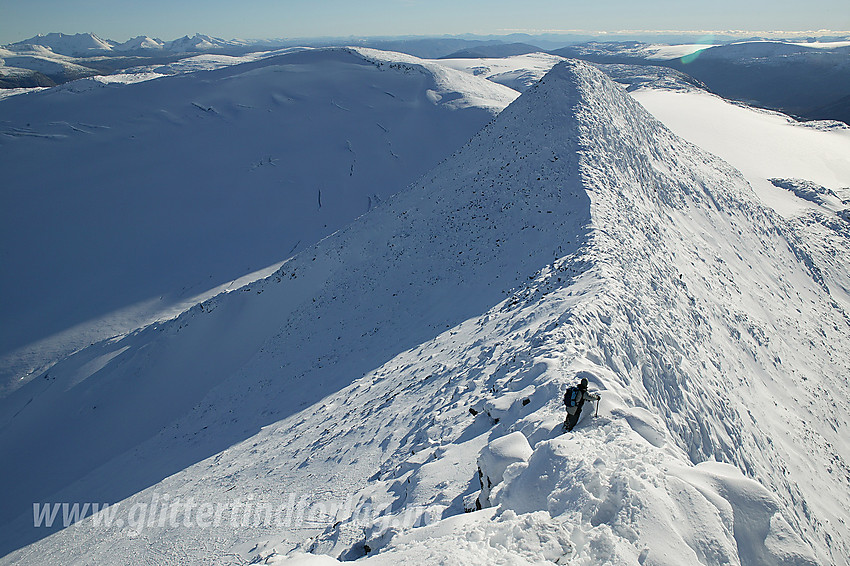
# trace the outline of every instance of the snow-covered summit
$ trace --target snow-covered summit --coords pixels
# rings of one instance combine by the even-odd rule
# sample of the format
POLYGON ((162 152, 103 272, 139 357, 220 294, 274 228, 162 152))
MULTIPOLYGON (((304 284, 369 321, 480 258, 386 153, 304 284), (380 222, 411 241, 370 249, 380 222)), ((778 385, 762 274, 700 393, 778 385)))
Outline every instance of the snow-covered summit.
MULTIPOLYGON (((817 263, 802 249, 781 218, 759 204, 739 171, 672 134, 604 74, 582 62, 561 62, 451 157, 406 190, 292 259, 264 280, 206 301, 175 320, 87 348, 58 364, 4 402, 0 449, 35 468, 28 445, 75 455, 83 448, 102 465, 51 496, 61 501, 122 499, 116 524, 80 523, 10 556, 23 561, 167 559, 175 563, 224 559, 280 561, 294 547, 351 558, 368 553, 364 563, 509 562, 607 564, 847 564, 846 432, 850 362, 832 349, 850 339, 848 319, 824 286, 817 263), (134 507, 161 495, 213 505, 284 504, 291 494, 380 506, 388 517, 423 507, 437 523, 418 529, 394 531, 361 525, 355 513, 297 526, 249 521, 196 527, 148 522, 128 531, 134 507), (478 490, 477 457, 493 441, 518 431, 533 451, 519 450, 488 498, 496 506, 464 515, 464 503, 478 490), (603 394, 598 419, 585 418, 571 434, 561 434, 563 388, 581 373, 603 394), (151 418, 169 410, 174 418, 151 435, 151 418), (105 430, 121 435, 89 446, 89 432, 105 430)), ((27 490, 26 480, 5 469, 4 484, 27 490)))
POLYGON ((236 40, 228 40, 217 38, 202 34, 196 34, 192 36, 187 35, 182 37, 165 43, 165 48, 170 51, 178 53, 187 52, 201 52, 236 47, 244 47, 246 43, 236 40))
POLYGON ((125 42, 114 45, 113 48, 116 51, 149 50, 163 50, 166 44, 162 40, 142 35, 130 39, 125 42))
POLYGON ((9 48, 13 49, 30 45, 39 45, 50 48, 55 53, 71 56, 83 56, 91 54, 98 54, 105 51, 111 51, 114 43, 103 39, 92 33, 67 34, 55 33, 39 34, 31 38, 11 44, 9 48))

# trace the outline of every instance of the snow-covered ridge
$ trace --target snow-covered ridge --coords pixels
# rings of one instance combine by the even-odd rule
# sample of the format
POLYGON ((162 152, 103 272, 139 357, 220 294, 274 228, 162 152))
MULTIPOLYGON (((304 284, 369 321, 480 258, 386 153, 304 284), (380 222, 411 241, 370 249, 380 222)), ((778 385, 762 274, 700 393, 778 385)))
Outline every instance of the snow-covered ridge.
MULTIPOLYGON (((538 82, 550 69, 565 58, 545 53, 532 53, 530 54, 500 58, 466 59, 439 59, 439 64, 469 73, 509 87, 519 92, 524 92, 538 82)), ((618 64, 597 64, 599 68, 616 81, 626 85, 629 91, 641 88, 651 88, 661 90, 678 90, 689 91, 706 89, 704 85, 683 73, 666 67, 618 64)))
POLYGON ((845 41, 811 42, 812 43, 774 40, 749 40, 729 43, 718 43, 712 42, 688 44, 653 44, 634 41, 594 41, 566 47, 556 52, 572 53, 589 56, 599 56, 668 61, 676 59, 692 60, 705 56, 743 61, 758 58, 777 58, 812 55, 818 52, 829 52, 842 53, 850 43, 845 41))
POLYGON ((510 87, 520 92, 524 92, 546 74, 555 65, 564 58, 544 53, 532 53, 522 55, 499 58, 473 59, 440 59, 439 63, 448 67, 464 71, 510 87))
POLYGON ((239 40, 227 40, 202 34, 196 34, 192 36, 187 35, 171 41, 165 42, 163 46, 167 50, 175 52, 192 52, 217 50, 220 49, 247 46, 246 42, 239 40))
MULTIPOLYGON (((88 76, 111 76, 118 69, 129 71, 128 67, 138 65, 139 58, 149 58, 160 66, 164 61, 185 58, 197 53, 217 53, 242 54, 251 50, 247 47, 254 44, 241 40, 226 40, 198 34, 167 41, 146 36, 137 36, 122 43, 101 38, 91 33, 70 35, 59 33, 49 33, 0 47, 0 84, 3 88, 20 87, 52 86, 88 76)), ((117 82, 113 79, 101 79, 108 82, 117 82)))
POLYGON ((846 54, 849 42, 837 42, 814 44, 773 41, 749 41, 747 42, 738 42, 725 45, 713 46, 699 53, 699 57, 726 59, 733 59, 743 62, 753 59, 771 59, 798 56, 815 56, 823 52, 833 52, 837 54, 846 54))
POLYGON ((722 44, 709 42, 705 43, 669 45, 644 45, 629 54, 642 56, 650 60, 692 59, 704 56, 743 60, 758 58, 786 57, 792 55, 811 54, 817 51, 829 51, 842 49, 850 46, 850 41, 806 42, 776 41, 763 40, 761 41, 747 41, 722 44))
MULTIPOLYGON (((518 537, 486 531, 490 514, 392 538, 365 539, 374 564, 447 560, 459 548, 473 547, 463 562, 490 563, 504 551, 553 560, 580 556, 590 563, 643 563, 650 555, 655 563, 796 563, 840 562, 845 555, 824 525, 833 524, 841 534, 840 508, 831 497, 845 498, 844 480, 822 471, 815 481, 796 451, 802 441, 831 453, 811 468, 847 461, 837 431, 828 424, 846 409, 837 407, 824 416, 818 406, 817 389, 829 390, 840 407, 846 407, 847 389, 841 380, 848 361, 833 359, 828 345, 848 334, 846 314, 825 294, 817 268, 779 218, 758 205, 738 172, 670 135, 607 82, 584 69, 566 82, 562 66, 543 80, 554 85, 509 107, 493 127, 528 117, 529 107, 546 108, 557 116, 566 102, 553 91, 577 83, 581 103, 576 105, 583 182, 590 195, 595 238, 589 254, 602 281, 586 301, 568 302, 582 286, 574 283, 559 290, 553 269, 522 295, 515 320, 526 321, 513 344, 532 348, 525 370, 506 371, 491 389, 508 402, 492 404, 488 416, 499 422, 493 433, 521 430, 535 446, 525 472, 522 464, 505 474, 507 484, 496 497, 503 522, 533 530, 518 537), (615 418, 573 438, 546 440, 558 428, 536 404, 555 405, 561 378, 579 371, 592 373, 612 403, 607 412, 615 418), (729 466, 685 464, 715 459, 730 461, 777 492, 773 495, 729 466), (543 510, 551 516, 534 526, 516 516, 543 510), (798 316, 782 312, 793 304, 808 310, 802 330, 798 316), (545 311, 559 300, 571 307, 551 319, 545 311), (782 385, 779 395, 764 390, 766 376, 782 385), (773 404, 802 422, 790 427, 773 404), (811 340, 821 332, 833 332, 818 349, 811 340), (796 380, 817 378, 815 391, 796 380), (811 349, 800 358, 798 339, 811 349), (491 536, 500 541, 499 551, 487 543, 491 536), (786 444, 776 430, 795 438, 786 444), (799 477, 787 468, 805 467, 799 477), (820 512, 827 521, 810 521, 820 512)), ((504 339, 492 312, 475 322, 486 327, 452 343, 477 344, 493 333, 504 339)), ((456 345, 445 365, 469 376, 475 355, 456 345)), ((389 479, 388 493, 398 494, 399 483, 420 484, 436 472, 423 469, 389 479)), ((433 496, 411 486, 400 499, 407 505, 434 503, 433 496)), ((342 527, 331 531, 330 546, 315 542, 311 548, 337 553, 342 527)), ((437 348, 416 352, 425 358, 437 348)))
POLYGON ((117 43, 111 48, 116 51, 147 50, 158 50, 166 48, 167 43, 157 38, 151 38, 147 36, 138 36, 121 43, 117 43))
POLYGON ((483 82, 478 79, 472 79, 468 74, 445 66, 439 62, 422 59, 406 54, 358 47, 352 49, 380 65, 385 64, 398 68, 405 64, 412 65, 435 77, 437 88, 429 90, 429 97, 434 103, 445 104, 452 108, 465 108, 477 106, 489 107, 495 114, 499 112, 520 95, 516 90, 494 83, 493 88, 482 91, 483 82))
POLYGON ((42 86, 53 86, 53 84, 45 75, 56 77, 62 77, 66 80, 71 80, 98 74, 98 71, 80 64, 76 58, 54 53, 50 48, 39 45, 25 45, 12 49, 0 47, 0 79, 15 74, 27 76, 36 73, 40 73, 43 79, 47 79, 42 86))
MULTIPOLYGON (((15 438, 49 414, 66 424, 55 443, 75 448, 74 429, 151 417, 138 402, 149 397, 182 416, 53 496, 70 500, 128 496, 122 511, 158 491, 215 502, 280 498, 296 490, 387 505, 390 514, 425 505, 444 521, 398 534, 365 530, 349 516, 299 547, 351 557, 372 550, 365 562, 443 563, 459 557, 471 564, 505 561, 653 564, 847 564, 847 468, 848 361, 833 350, 850 338, 847 315, 830 297, 817 266, 781 218, 758 202, 744 178, 731 166, 673 135, 605 75, 583 63, 565 61, 512 104, 459 151, 407 190, 296 257, 267 279, 209 300, 172 321, 115 341, 97 344, 60 363, 16 401, 34 400, 8 420, 3 432, 15 438), (477 490, 477 455, 490 442, 515 431, 526 436, 532 455, 507 467, 492 500, 498 507, 461 516, 464 500, 477 490), (561 435, 563 388, 581 371, 603 395, 599 420, 585 419, 571 435, 561 435), (133 398, 111 394, 116 384, 133 384, 133 398), (66 404, 84 409, 57 417, 51 411, 66 404)), ((309 533, 264 526, 172 529, 149 526, 142 546, 118 527, 98 528, 84 522, 13 555, 12 559, 45 561, 167 555, 183 563, 238 553, 247 560, 285 553, 309 533)))
POLYGON ((15 49, 26 48, 30 46, 39 46, 46 47, 58 54, 69 56, 77 56, 107 51, 111 51, 115 43, 109 40, 105 40, 92 33, 65 34, 55 33, 39 34, 31 38, 10 44, 8 48, 15 49))

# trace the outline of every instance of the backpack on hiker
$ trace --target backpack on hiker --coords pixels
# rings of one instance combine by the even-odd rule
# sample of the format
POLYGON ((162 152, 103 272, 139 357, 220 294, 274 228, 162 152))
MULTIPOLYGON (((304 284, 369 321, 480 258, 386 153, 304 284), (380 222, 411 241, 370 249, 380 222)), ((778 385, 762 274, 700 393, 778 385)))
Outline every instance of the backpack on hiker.
POLYGON ((566 391, 564 397, 564 404, 568 407, 576 407, 578 406, 582 396, 581 390, 576 386, 570 386, 566 391))

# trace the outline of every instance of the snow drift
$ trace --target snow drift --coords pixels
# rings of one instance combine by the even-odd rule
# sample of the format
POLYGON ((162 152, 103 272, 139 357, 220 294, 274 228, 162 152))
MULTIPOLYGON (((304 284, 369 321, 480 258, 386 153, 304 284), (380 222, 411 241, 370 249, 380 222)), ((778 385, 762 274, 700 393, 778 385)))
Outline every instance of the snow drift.
MULTIPOLYGON (((21 491, 8 497, 21 509, 34 499, 120 501, 119 522, 104 526, 87 520, 10 555, 11 560, 162 561, 337 563, 334 557, 388 563, 777 564, 849 563, 845 514, 850 497, 846 442, 849 360, 834 348, 850 339, 848 316, 831 297, 816 263, 779 216, 759 204, 744 178, 731 166, 673 135, 608 78, 584 63, 562 62, 454 155, 414 185, 293 259, 262 281, 206 301, 173 321, 85 349, 59 364, 5 401, 1 453, 28 466, 4 471, 3 484, 21 491), (426 507, 431 524, 413 529, 362 524, 355 513, 284 528, 259 521, 194 529, 149 523, 128 531, 129 508, 160 494, 224 505, 248 501, 281 502, 294 492, 327 501, 349 498, 381 509, 384 518, 426 507), (464 515, 464 502, 478 490, 477 456, 492 440, 521 432, 533 451, 506 466, 489 499, 496 506, 464 515), (572 434, 561 434, 563 390, 580 371, 602 395, 599 418, 584 417, 572 434), (85 466, 46 489, 45 462, 32 460, 35 444, 86 456, 85 466), (108 426, 111 431, 93 448, 90 438, 108 426)), ((33 534, 18 526, 3 530, 4 549, 33 534)))

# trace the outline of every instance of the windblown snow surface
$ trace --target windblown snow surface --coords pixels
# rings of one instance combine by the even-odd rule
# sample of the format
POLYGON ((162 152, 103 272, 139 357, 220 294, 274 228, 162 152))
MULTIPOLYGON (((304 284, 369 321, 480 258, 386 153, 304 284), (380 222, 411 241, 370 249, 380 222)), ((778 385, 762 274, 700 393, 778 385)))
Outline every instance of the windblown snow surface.
MULTIPOLYGON (((268 278, 206 301, 172 321, 84 349, 4 399, 2 442, 4 503, 22 511, 21 525, 31 521, 31 501, 120 501, 109 524, 88 519, 6 556, 5 563, 235 563, 324 564, 360 557, 364 564, 807 565, 850 563, 846 510, 850 505, 847 433, 850 322, 830 295, 817 266, 783 218, 761 204, 737 169, 675 136, 602 73, 582 62, 562 62, 450 158, 414 185, 290 261, 268 278), (304 503, 311 511, 286 525, 250 518, 202 527, 139 521, 132 511, 145 502, 190 500, 241 514, 246 505, 304 503), (573 433, 562 433, 564 388, 581 374, 603 395, 596 419, 589 408, 573 433), (52 465, 79 465, 52 494, 38 493, 52 465), (345 500, 384 512, 373 525, 357 512, 329 512, 345 500), (401 518, 418 509, 422 526, 409 529, 401 518), (488 482, 483 509, 473 511, 481 482, 488 482)), ((0 530, 4 550, 33 539, 31 527, 0 530)))

